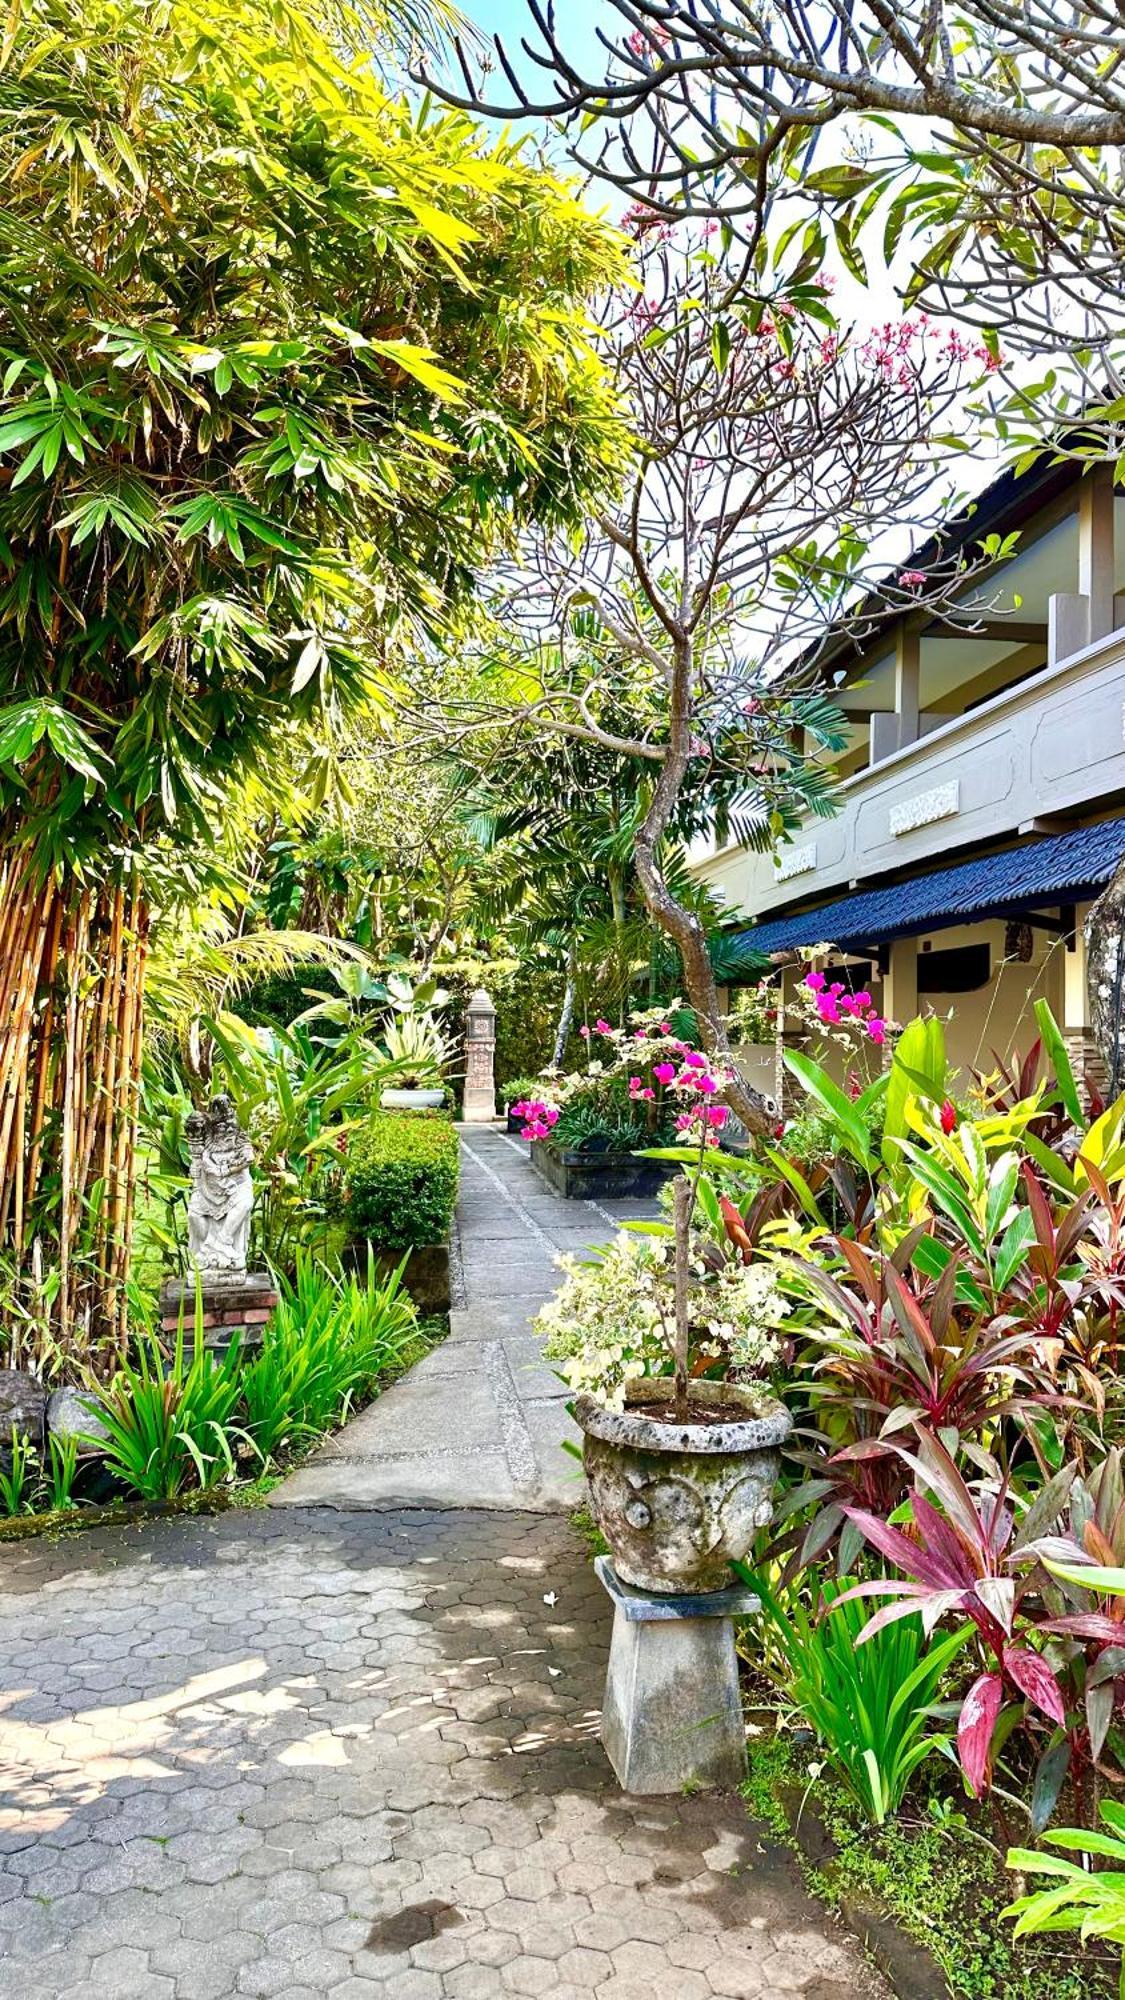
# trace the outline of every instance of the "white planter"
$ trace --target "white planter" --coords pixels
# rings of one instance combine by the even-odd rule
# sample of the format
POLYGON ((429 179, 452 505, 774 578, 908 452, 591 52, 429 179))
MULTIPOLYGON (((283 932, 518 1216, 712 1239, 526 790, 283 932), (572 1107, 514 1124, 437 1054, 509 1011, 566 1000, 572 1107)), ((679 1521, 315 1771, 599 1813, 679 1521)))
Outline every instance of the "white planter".
POLYGON ((382 1108, 415 1110, 441 1108, 446 1094, 442 1088, 403 1087, 399 1088, 389 1087, 382 1091, 380 1100, 382 1108))

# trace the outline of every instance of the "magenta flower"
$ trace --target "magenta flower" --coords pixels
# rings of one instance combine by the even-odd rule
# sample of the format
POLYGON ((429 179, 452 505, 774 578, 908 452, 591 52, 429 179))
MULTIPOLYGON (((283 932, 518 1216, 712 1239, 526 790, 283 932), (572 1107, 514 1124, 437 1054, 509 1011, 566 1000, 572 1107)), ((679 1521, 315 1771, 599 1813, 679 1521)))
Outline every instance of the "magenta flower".
POLYGON ((639 1094, 642 1099, 648 1101, 654 1101, 655 1097, 655 1091, 650 1087, 645 1087, 639 1094))
POLYGON ((872 1016, 867 1023, 867 1031, 870 1038, 878 1045, 882 1045, 886 1038, 886 1022, 877 1016, 872 1016))
POLYGON ((717 1104, 706 1107, 706 1115, 709 1125, 716 1129, 720 1129, 726 1122, 729 1114, 727 1105, 717 1104))
POLYGON ((648 1030, 642 1026, 634 1030, 634 1039, 647 1039, 648 1030))
POLYGON ((859 1011, 866 1011, 871 1009, 874 1004, 870 993, 865 990, 855 995, 854 1000, 855 1008, 859 1011))
POLYGON ((603 1018, 598 1018, 594 1024, 595 1032, 601 1035, 611 1035, 613 1031, 612 1025, 603 1018))
POLYGON ((824 973, 816 971, 811 971, 805 976, 804 984, 815 993, 822 991, 826 985, 826 977, 824 973))
POLYGON ((674 1063, 664 1061, 653 1065, 653 1075, 659 1084, 668 1085, 673 1081, 676 1073, 674 1063))
POLYGON ((688 1050, 684 1057, 685 1066, 690 1069, 705 1069, 707 1065, 707 1058, 702 1052, 695 1050, 688 1050))
POLYGON ((509 1107, 510 1111, 513 1116, 526 1119, 530 1115, 531 1107, 528 1100, 521 1100, 514 1103, 509 1107))
POLYGON ((668 1036, 672 1033, 670 1024, 666 1022, 661 1022, 658 1031, 661 1035, 668 1036))
POLYGON ((583 1024, 579 1029, 579 1033, 582 1038, 588 1039, 591 1034, 591 1029, 587 1024, 583 1024))
POLYGON ((549 1128, 554 1126, 557 1122, 560 1114, 558 1109, 554 1107, 544 1107, 542 1115, 544 1121, 549 1128))
POLYGON ((707 1073, 697 1078, 697 1086, 700 1092, 705 1095, 712 1095, 719 1089, 715 1079, 707 1073))

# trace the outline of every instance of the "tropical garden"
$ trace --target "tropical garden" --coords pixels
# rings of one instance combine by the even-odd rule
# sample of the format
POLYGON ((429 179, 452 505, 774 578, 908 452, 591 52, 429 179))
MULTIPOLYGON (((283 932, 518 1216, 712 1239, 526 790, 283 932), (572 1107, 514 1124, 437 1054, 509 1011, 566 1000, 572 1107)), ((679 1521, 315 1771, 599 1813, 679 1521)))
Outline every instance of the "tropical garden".
MULTIPOLYGON (((0 1536, 142 1508, 248 1504, 446 1332, 467 1007, 482 985, 494 1003, 498 1105, 564 1194, 657 1193, 659 1213, 563 1271, 536 1329, 578 1405, 665 1422, 770 1423, 773 1500, 734 1557, 763 1607, 742 1631, 751 1808, 802 1847, 813 1884, 837 1903, 876 1896, 964 1996, 1125 1994, 1125 1491, 1118 1316, 1125 1307, 1125 1100, 1077 1075, 1045 1005, 1015 1051, 954 1072, 938 1020, 885 1021, 824 944, 800 970, 801 1049, 785 1048, 794 1114, 753 1082, 742 1051, 780 1036, 777 980, 691 868, 692 843, 725 832, 776 854, 809 818, 832 816, 842 721, 817 666, 829 634, 868 634, 919 605, 955 625, 966 588, 1014 551, 996 536, 916 572, 900 556, 964 504, 966 443, 1014 465, 1048 452, 1119 463, 1120 25, 1095 5, 1070 37, 1050 7, 935 9, 606 0, 598 52, 571 51, 553 15, 531 9, 535 73, 437 0, 14 1, 0 39, 0 237, 0 1536), (250 1268, 269 1275, 269 1310, 220 1339, 189 1257, 190 1119, 224 1097, 254 1150, 250 1268)), ((1113 882, 1091 926, 1119 944, 1125 889, 1113 882)))

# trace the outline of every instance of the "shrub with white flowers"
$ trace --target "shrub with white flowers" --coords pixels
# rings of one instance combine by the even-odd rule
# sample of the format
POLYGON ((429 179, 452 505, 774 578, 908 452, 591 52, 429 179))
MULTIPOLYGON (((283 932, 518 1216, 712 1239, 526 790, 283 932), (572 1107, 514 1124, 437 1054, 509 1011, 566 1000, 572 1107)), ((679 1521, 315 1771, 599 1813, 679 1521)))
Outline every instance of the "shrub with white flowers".
MULTIPOLYGON (((545 1352, 573 1392, 586 1391, 614 1410, 623 1410, 630 1381, 672 1374, 676 1333, 674 1294, 674 1247, 671 1241, 622 1232, 594 1263, 581 1263, 571 1255, 557 1260, 566 1277, 560 1291, 538 1313, 534 1328, 545 1341, 545 1352)), ((780 1325, 790 1310, 769 1263, 726 1263, 717 1271, 693 1260, 689 1307, 692 1334, 689 1361, 709 1374, 763 1376, 778 1360, 780 1325)))

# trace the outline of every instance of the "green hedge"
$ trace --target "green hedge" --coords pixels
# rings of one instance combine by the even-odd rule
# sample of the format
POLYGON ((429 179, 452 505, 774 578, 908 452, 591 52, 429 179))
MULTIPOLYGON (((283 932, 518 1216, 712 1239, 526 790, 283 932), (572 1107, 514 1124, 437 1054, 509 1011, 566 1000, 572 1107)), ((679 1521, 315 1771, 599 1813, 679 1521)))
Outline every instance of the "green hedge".
POLYGON ((442 1242, 448 1234, 458 1189, 459 1155, 457 1135, 449 1119, 440 1113, 378 1112, 352 1137, 348 1155, 345 1213, 351 1240, 368 1241, 378 1249, 404 1249, 442 1242))

